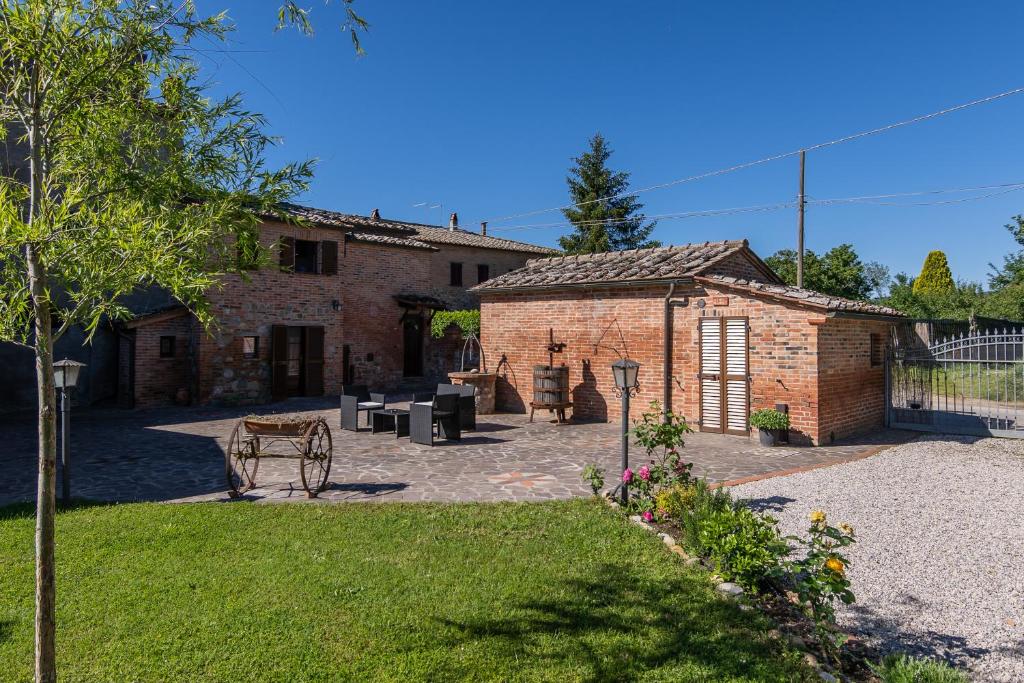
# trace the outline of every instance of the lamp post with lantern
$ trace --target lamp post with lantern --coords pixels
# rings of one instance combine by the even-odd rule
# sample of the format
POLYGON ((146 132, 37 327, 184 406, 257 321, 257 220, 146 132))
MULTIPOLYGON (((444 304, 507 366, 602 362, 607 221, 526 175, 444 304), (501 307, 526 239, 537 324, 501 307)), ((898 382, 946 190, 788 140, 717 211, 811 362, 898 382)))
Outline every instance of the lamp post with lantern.
MULTIPOLYGON (((638 375, 640 364, 628 358, 616 361, 611 365, 615 386, 615 394, 622 399, 621 411, 622 415, 621 444, 621 473, 625 473, 629 466, 628 455, 628 441, 630 398, 639 390, 638 375)), ((624 506, 628 501, 628 484, 622 479, 621 484, 621 499, 624 506)))
POLYGON ((61 458, 62 480, 62 500, 65 504, 70 502, 71 493, 70 468, 70 425, 71 391, 76 387, 80 372, 87 364, 65 359, 54 363, 54 374, 55 388, 60 392, 61 402, 61 458))

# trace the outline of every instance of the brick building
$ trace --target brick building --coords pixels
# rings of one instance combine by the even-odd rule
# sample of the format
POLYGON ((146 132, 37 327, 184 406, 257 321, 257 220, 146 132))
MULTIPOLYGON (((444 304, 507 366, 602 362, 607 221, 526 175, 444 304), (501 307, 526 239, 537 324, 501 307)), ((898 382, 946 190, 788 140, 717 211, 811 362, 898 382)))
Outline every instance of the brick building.
POLYGON ((287 204, 284 208, 298 224, 269 218, 262 224, 260 238, 280 267, 267 267, 224 278, 223 286, 208 293, 218 328, 206 333, 183 307, 170 307, 140 315, 121 327, 118 397, 123 406, 154 406, 177 400, 204 403, 257 403, 291 396, 339 393, 342 383, 357 383, 385 389, 436 381, 452 369, 459 350, 451 336, 434 341, 428 333, 433 310, 476 307, 478 298, 466 290, 491 278, 522 267, 530 257, 552 255, 554 250, 459 229, 455 214, 448 228, 381 219, 376 209, 368 218, 287 204))
POLYGON ((619 400, 614 395, 610 364, 621 356, 641 362, 639 394, 634 407, 658 400, 704 431, 747 434, 750 410, 787 405, 795 438, 817 444, 884 424, 884 352, 899 312, 877 305, 827 296, 785 285, 743 240, 535 260, 517 271, 488 280, 471 291, 481 297, 481 328, 486 357, 499 360, 497 396, 499 410, 523 411, 532 399, 532 367, 548 363, 548 334, 567 345, 554 362, 567 364, 575 416, 603 420, 619 417, 619 400))

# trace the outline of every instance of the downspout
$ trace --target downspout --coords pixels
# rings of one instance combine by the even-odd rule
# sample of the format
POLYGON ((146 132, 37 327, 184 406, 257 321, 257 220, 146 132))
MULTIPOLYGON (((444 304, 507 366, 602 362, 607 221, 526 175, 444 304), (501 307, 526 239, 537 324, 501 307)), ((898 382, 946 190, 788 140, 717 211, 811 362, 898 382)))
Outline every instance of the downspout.
POLYGON ((668 423, 668 415, 671 409, 672 392, 671 388, 673 339, 672 330, 672 308, 671 299, 674 293, 676 282, 671 282, 664 298, 663 365, 663 422, 668 423))

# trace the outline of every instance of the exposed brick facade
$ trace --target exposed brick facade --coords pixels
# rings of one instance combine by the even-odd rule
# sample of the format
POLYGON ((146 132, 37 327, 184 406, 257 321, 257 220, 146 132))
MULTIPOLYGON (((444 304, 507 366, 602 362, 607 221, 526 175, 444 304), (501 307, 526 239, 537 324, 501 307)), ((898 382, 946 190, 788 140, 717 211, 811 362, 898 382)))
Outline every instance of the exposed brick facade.
MULTIPOLYGON (((272 249, 272 262, 280 260, 275 246, 282 237, 321 243, 326 241, 338 244, 337 274, 282 272, 273 266, 247 272, 247 277, 226 275, 221 287, 207 294, 218 326, 208 332, 196 332, 189 355, 190 361, 179 366, 158 358, 161 334, 179 335, 179 353, 184 354, 184 342, 195 323, 188 315, 165 322, 141 324, 135 329, 134 404, 140 407, 171 403, 180 388, 188 388, 191 400, 203 403, 261 403, 271 400, 272 330, 275 325, 322 328, 324 341, 323 393, 338 394, 345 379, 347 357, 351 382, 391 390, 404 381, 405 316, 419 317, 424 369, 417 381, 426 383, 444 380, 448 372, 458 369, 457 360, 463 345, 454 333, 439 340, 430 339, 429 307, 403 308, 394 297, 401 295, 434 296, 450 308, 475 307, 477 299, 465 290, 477 284, 477 264, 487 264, 494 275, 519 267, 536 254, 439 243, 427 249, 345 238, 344 230, 328 226, 303 227, 269 220, 261 227, 261 242, 272 249), (463 287, 450 287, 450 262, 464 263, 463 287), (243 337, 258 337, 257 358, 243 357, 243 337)), ((323 270, 323 250, 318 253, 318 270, 323 270)))
MULTIPOLYGON (((166 405, 175 402, 180 391, 191 393, 192 377, 191 368, 196 353, 198 337, 195 333, 195 324, 191 316, 186 314, 157 320, 140 326, 128 335, 133 338, 134 352, 125 348, 120 359, 124 364, 134 359, 136 373, 134 383, 134 407, 145 408, 166 405), (161 357, 161 337, 173 337, 173 356, 161 357)), ((130 372, 131 368, 121 365, 120 372, 130 372)))
MULTIPOLYGON (((870 365, 870 333, 888 338, 891 322, 826 317, 824 312, 790 303, 777 302, 710 286, 693 285, 675 288, 672 311, 672 409, 696 426, 700 413, 698 324, 701 317, 747 317, 749 324, 750 409, 769 408, 780 402, 788 405, 796 438, 821 443, 883 423, 883 368, 870 365)), ((506 360, 498 370, 497 402, 499 410, 526 410, 532 397, 532 367, 549 362, 546 347, 550 327, 556 340, 567 344, 565 351, 555 357, 555 362, 568 364, 575 416, 587 419, 612 420, 620 416, 620 400, 615 398, 610 365, 621 353, 641 363, 639 396, 633 400, 634 416, 651 401, 663 401, 664 343, 664 300, 668 286, 622 286, 560 290, 483 293, 481 326, 487 358, 506 360)), ((749 277, 742 260, 729 265, 727 272, 749 277)))

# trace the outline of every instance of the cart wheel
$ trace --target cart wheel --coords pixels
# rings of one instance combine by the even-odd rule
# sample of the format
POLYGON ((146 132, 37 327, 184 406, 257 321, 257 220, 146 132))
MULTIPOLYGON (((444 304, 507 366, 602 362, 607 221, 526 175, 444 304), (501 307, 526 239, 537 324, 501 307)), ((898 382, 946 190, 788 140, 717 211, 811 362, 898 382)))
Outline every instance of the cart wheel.
POLYGON ((324 418, 319 418, 310 426, 305 435, 305 447, 302 452, 300 467, 302 482, 309 498, 314 498, 326 488, 331 465, 333 448, 330 430, 324 418))
POLYGON ((255 487, 255 478, 259 463, 259 439, 254 436, 246 439, 242 420, 239 420, 231 434, 225 456, 226 477, 229 489, 228 494, 232 499, 255 487))

